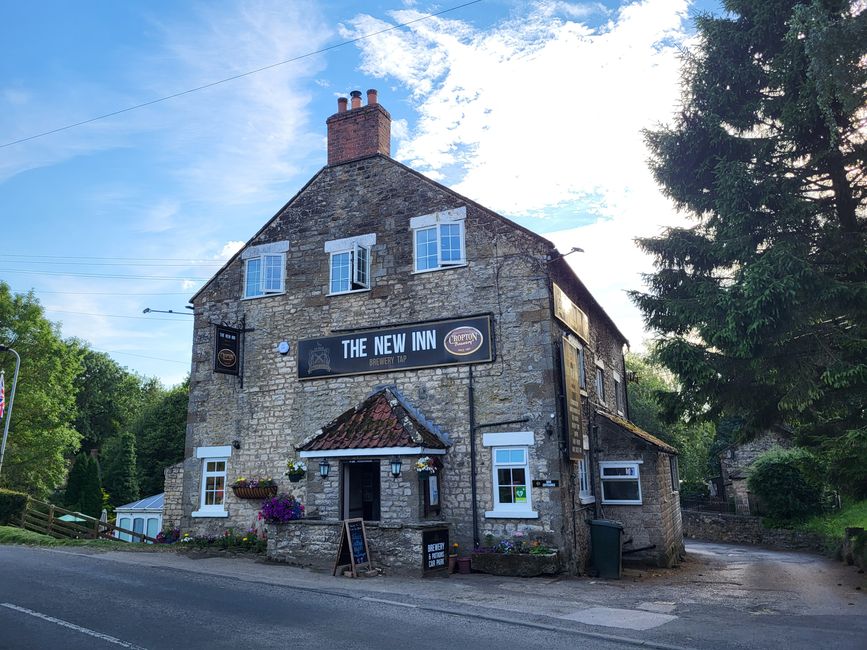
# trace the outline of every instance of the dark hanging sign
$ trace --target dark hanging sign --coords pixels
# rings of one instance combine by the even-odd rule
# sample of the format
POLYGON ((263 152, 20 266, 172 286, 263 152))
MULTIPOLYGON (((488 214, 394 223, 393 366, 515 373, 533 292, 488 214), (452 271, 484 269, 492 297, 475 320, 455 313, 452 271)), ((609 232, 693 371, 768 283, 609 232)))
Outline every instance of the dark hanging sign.
POLYGON ((490 362, 494 357, 491 316, 475 317, 433 322, 302 340, 298 342, 298 375, 301 380, 443 366, 490 362))
POLYGON ((447 528, 441 529, 426 530, 422 534, 423 558, 423 573, 442 570, 447 570, 448 565, 449 547, 449 532, 447 528))
POLYGON ((580 385, 580 358, 577 347, 565 335, 562 339, 562 370, 565 392, 568 435, 568 450, 570 460, 579 461, 584 455, 582 424, 582 415, 580 385))
POLYGON ((538 488, 556 488, 560 487, 560 480, 540 479, 534 479, 532 482, 533 487, 538 488))
POLYGON ((240 369, 240 343, 241 331, 237 329, 224 326, 216 326, 216 338, 214 358, 214 372, 235 375, 239 375, 240 369))

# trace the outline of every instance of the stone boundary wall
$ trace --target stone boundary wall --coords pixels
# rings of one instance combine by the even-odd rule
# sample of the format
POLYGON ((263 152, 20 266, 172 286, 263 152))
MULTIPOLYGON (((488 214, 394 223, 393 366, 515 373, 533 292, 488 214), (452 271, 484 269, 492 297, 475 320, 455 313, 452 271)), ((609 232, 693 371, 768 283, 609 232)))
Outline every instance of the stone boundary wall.
POLYGON ((822 537, 814 533, 781 529, 768 529, 763 527, 761 517, 683 510, 682 515, 684 537, 716 542, 764 546, 784 550, 808 551, 824 553, 826 548, 822 537))
MULTIPOLYGON (((293 565, 331 571, 336 559, 343 522, 338 520, 301 519, 283 524, 267 524, 267 558, 272 561, 283 562, 293 565)), ((373 568, 382 568, 386 574, 422 575, 422 534, 426 530, 452 527, 448 522, 436 522, 413 524, 388 524, 373 522, 365 522, 364 526, 373 568)))

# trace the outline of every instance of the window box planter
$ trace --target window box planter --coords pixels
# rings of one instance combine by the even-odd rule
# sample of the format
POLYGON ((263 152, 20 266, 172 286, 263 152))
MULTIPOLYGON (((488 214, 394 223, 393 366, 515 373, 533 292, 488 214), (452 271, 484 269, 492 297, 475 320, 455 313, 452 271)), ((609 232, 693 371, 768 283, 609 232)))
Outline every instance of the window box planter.
POLYGON ((232 489, 235 496, 241 499, 264 499, 275 496, 277 494, 278 486, 272 485, 273 486, 261 487, 239 487, 233 486, 232 489))
POLYGON ((558 553, 555 551, 547 554, 474 552, 471 557, 472 570, 495 575, 525 577, 532 577, 542 575, 554 575, 563 571, 558 553))
POLYGON ((301 472, 297 473, 293 473, 291 474, 287 473, 286 476, 290 482, 295 483, 299 482, 305 476, 305 472, 301 472))

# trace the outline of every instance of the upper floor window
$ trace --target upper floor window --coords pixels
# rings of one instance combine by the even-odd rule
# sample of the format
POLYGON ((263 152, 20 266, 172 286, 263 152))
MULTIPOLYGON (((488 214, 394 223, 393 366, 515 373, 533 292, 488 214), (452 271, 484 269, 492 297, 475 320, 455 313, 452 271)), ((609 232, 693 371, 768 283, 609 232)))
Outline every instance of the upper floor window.
POLYGON ((595 383, 595 387, 599 403, 606 404, 604 374, 604 368, 597 363, 595 383))
POLYGON ((414 272, 421 272, 466 265, 465 246, 465 231, 466 207, 454 209, 411 218, 410 225, 413 232, 414 260, 414 272))
POLYGON ((624 415, 624 405, 623 386, 619 373, 613 373, 614 385, 615 409, 620 416, 624 415))
POLYGON ((370 278, 371 248, 376 242, 376 234, 369 234, 325 242, 325 252, 330 253, 330 266, 329 294, 336 294, 367 290, 371 287, 370 278))
POLYGON ((578 345, 578 358, 579 380, 579 385, 581 390, 586 390, 586 381, 585 358, 585 353, 583 345, 578 345))
POLYGON ((241 256, 245 263, 244 286, 244 298, 252 298, 275 294, 283 293, 284 289, 285 263, 285 253, 288 249, 288 242, 277 242, 248 247, 243 251, 241 256))

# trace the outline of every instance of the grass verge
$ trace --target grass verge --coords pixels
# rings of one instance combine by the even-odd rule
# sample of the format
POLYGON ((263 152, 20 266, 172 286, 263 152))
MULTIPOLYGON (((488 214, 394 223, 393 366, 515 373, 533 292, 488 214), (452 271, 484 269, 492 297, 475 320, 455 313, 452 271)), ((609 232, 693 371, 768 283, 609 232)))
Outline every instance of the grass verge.
POLYGON ((138 551, 152 552, 156 550, 169 550, 163 545, 141 544, 134 544, 121 541, 81 539, 60 539, 15 527, 7 526, 0 526, 0 544, 10 544, 55 547, 82 547, 105 550, 138 551))

